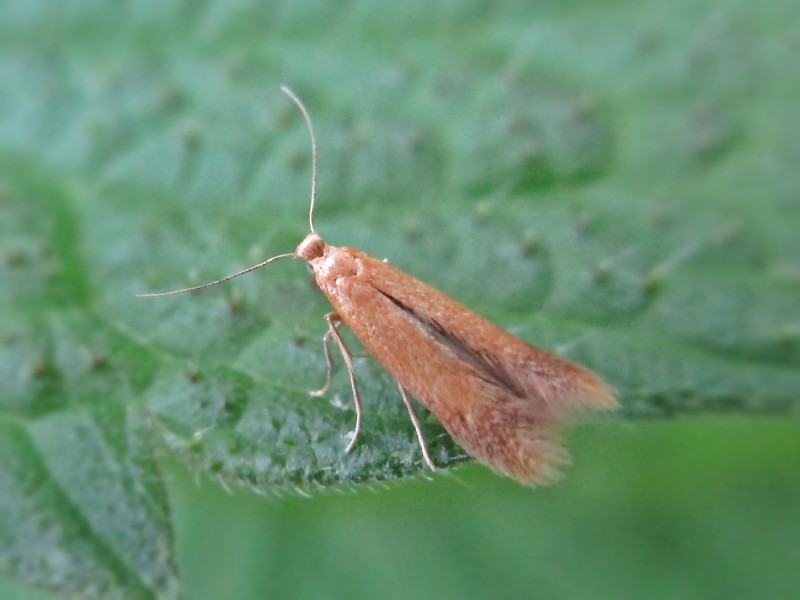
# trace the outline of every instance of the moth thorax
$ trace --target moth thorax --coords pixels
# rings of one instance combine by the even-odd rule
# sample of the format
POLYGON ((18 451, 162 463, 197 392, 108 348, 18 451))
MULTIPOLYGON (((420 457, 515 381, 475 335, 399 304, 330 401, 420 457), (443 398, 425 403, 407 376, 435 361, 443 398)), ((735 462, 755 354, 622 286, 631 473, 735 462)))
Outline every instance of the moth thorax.
POLYGON ((318 234, 311 232, 305 238, 297 247, 294 253, 296 257, 301 258, 309 262, 323 256, 327 244, 318 234))

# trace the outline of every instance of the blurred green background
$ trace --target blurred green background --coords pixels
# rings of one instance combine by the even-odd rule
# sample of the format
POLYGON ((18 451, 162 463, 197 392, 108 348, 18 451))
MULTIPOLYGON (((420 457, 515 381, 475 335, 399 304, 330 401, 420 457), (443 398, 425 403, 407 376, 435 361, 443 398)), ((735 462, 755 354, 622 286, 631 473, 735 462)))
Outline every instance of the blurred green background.
MULTIPOLYGON (((22 583, 74 585, 87 597, 167 597, 206 598, 516 597, 794 598, 800 591, 800 263, 799 10, 787 1, 432 2, 56 1, 0 3, 0 551, 0 598, 56 598, 22 583), (304 235, 309 145, 296 113, 276 87, 289 82, 309 104, 321 141, 319 228, 330 240, 382 254, 531 341, 586 363, 617 387, 624 408, 616 416, 569 432, 574 463, 558 486, 531 491, 470 464, 433 477, 419 473, 418 451, 391 382, 368 360, 359 365, 368 400, 367 439, 352 456, 341 456, 342 436, 352 425, 352 414, 305 396, 321 379, 318 339, 325 307, 298 266, 282 266, 213 294, 143 305, 134 292, 208 280, 292 247, 304 235), (307 498, 288 489, 331 485, 307 498), (216 478, 243 482, 226 492, 216 478), (358 484, 411 473, 397 482, 358 484)), ((435 437, 437 461, 450 464, 458 452, 445 438, 435 437)))

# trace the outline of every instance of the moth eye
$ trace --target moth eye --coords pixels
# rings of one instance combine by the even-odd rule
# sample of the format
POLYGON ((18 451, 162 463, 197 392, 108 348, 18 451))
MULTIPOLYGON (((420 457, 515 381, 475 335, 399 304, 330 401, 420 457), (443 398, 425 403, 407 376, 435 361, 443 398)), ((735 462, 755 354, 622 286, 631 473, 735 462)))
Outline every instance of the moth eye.
POLYGON ((308 272, 313 273, 314 271, 314 270, 310 262, 306 262, 306 264, 305 265, 308 272))

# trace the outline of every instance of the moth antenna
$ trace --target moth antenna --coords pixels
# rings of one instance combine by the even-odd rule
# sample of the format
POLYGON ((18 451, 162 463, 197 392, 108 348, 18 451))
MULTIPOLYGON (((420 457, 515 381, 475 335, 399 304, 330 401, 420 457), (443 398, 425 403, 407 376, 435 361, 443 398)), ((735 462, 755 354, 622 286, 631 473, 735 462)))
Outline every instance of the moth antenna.
MULTIPOLYGON (((311 141, 312 161, 311 195, 309 213, 309 224, 311 233, 316 233, 313 222, 313 217, 315 206, 317 182, 317 147, 316 138, 311 118, 304 104, 292 90, 286 86, 281 86, 281 90, 289 96, 302 113, 307 126, 311 141)), ((222 278, 205 284, 166 292, 137 294, 137 297, 158 297, 167 296, 196 291, 225 282, 258 269, 280 259, 294 257, 295 253, 287 253, 272 257, 258 264, 231 275, 222 278)))
POLYGON ((190 292, 213 286, 230 280, 265 266, 280 259, 295 257, 294 253, 287 253, 274 256, 260 263, 233 274, 214 281, 196 286, 164 292, 155 293, 137 294, 136 297, 158 297, 167 296, 190 292))
POLYGON ((313 217, 315 206, 317 182, 317 146, 315 134, 311 118, 304 104, 291 89, 284 85, 281 89, 295 104, 301 112, 305 120, 310 137, 312 153, 312 168, 311 195, 309 213, 309 224, 311 233, 316 233, 313 222, 313 217))

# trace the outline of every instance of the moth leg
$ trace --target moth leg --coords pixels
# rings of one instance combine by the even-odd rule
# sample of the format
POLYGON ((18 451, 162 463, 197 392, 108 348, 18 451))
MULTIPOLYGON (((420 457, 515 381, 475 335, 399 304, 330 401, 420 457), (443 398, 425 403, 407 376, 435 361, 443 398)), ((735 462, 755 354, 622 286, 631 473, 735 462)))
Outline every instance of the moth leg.
POLYGON ((339 333, 338 328, 343 324, 339 315, 333 311, 324 316, 329 324, 328 335, 333 338, 339 349, 348 372, 356 411, 356 422, 352 437, 344 452, 349 453, 354 448, 361 433, 362 423, 362 404, 359 391, 354 368, 352 362, 352 356, 343 339, 339 333))
POLYGON ((424 461, 429 469, 433 472, 437 470, 429 454, 426 441, 416 409, 408 397, 405 390, 402 385, 398 383, 398 386, 404 403, 406 407, 415 430, 422 453, 424 461))
POLYGON ((332 379, 333 360, 328 343, 332 335, 331 331, 334 326, 329 320, 329 327, 322 339, 323 349, 326 363, 327 371, 325 383, 323 387, 319 389, 309 391, 309 395, 313 397, 320 397, 326 394, 330 390, 332 379))

